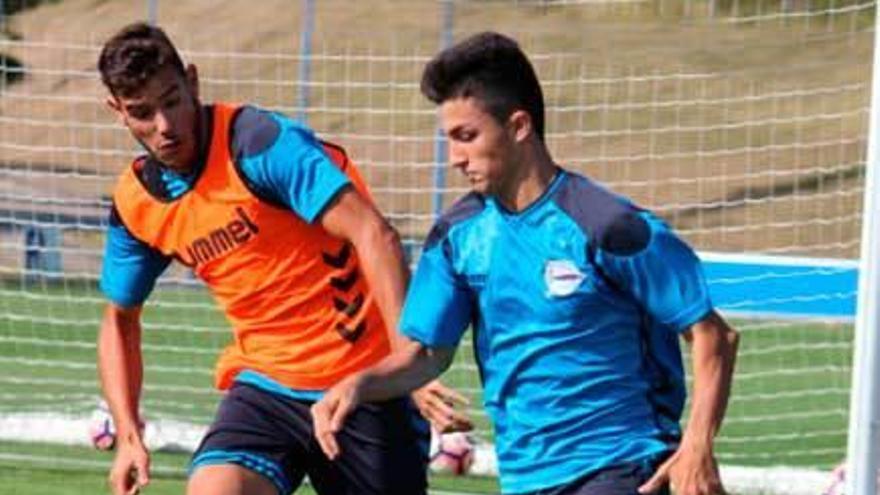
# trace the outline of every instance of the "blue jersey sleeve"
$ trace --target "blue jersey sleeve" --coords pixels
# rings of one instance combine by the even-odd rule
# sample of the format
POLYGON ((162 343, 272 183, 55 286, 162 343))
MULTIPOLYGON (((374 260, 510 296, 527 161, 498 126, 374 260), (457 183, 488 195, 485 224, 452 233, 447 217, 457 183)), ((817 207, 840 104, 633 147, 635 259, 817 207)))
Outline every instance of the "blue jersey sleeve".
POLYGON ((448 240, 433 242, 429 239, 416 270, 407 295, 400 321, 401 332, 410 338, 430 347, 449 347, 457 345, 471 321, 473 299, 468 288, 460 277, 453 270, 448 249, 448 240))
POLYGON ((618 228, 613 228, 597 249, 596 261, 602 271, 608 275, 619 288, 632 295, 642 308, 656 321, 680 331, 685 330, 705 317, 712 309, 708 288, 699 260, 691 248, 671 231, 661 220, 646 212, 621 218, 618 228), (618 247, 639 244, 639 250, 629 251, 618 247), (634 243, 630 242, 633 236, 645 240, 634 243))
POLYGON ((312 223, 316 221, 341 190, 351 182, 348 178, 331 160, 324 151, 321 144, 310 130, 284 116, 250 107, 244 107, 238 114, 233 124, 231 147, 233 154, 249 186, 262 197, 290 209, 307 222, 312 223))
POLYGON ((111 211, 105 246, 105 250, 100 282, 100 288, 108 299, 119 306, 130 307, 141 305, 151 293, 157 279, 170 263, 170 258, 151 248, 131 235, 121 222, 115 210, 111 211))

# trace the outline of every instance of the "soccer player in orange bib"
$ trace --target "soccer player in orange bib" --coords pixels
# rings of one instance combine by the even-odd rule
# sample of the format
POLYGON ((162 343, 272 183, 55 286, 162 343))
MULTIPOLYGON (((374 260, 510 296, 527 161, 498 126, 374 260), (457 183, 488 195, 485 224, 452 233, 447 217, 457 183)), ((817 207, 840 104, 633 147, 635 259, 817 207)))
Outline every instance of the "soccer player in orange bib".
MULTIPOLYGON (((341 147, 318 140, 309 129, 283 116, 250 106, 200 103, 196 67, 184 64, 163 30, 140 22, 123 28, 104 45, 98 64, 110 108, 148 153, 136 159, 122 174, 114 192, 100 286, 108 299, 99 338, 98 359, 103 389, 118 430, 117 455, 109 477, 115 494, 135 493, 149 481, 149 457, 139 430, 137 414, 142 381, 140 312, 158 277, 174 258, 191 269, 209 288, 233 327, 235 337, 217 362, 215 385, 226 392, 213 422, 192 460, 187 492, 191 494, 289 494, 297 488, 306 474, 320 494, 424 494, 428 429, 408 398, 363 405, 348 425, 346 456, 333 462, 326 458, 313 438, 310 407, 325 390, 348 375, 375 364, 389 355, 408 278, 399 238, 371 202, 365 183, 341 147)), ((447 404, 462 397, 438 383, 413 396, 425 415, 443 427, 467 427, 467 419, 447 404)))

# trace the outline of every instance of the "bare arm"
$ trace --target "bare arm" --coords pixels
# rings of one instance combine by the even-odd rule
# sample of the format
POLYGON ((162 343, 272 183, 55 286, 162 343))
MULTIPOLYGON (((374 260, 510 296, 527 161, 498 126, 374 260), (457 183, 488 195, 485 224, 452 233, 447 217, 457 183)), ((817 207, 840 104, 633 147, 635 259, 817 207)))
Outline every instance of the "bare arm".
MULTIPOLYGON (((398 234, 387 222, 373 205, 353 188, 349 188, 343 192, 321 217, 322 226, 331 234, 350 241, 357 251, 365 277, 374 293, 388 331, 388 337, 393 351, 402 347, 406 340, 397 330, 400 315, 409 279, 409 273, 398 234)), ((396 388, 401 396, 412 391, 412 397, 421 413, 430 421, 438 431, 466 431, 472 429, 473 425, 465 413, 456 409, 454 404, 465 405, 468 401, 464 396, 436 381, 427 382, 431 379, 420 382, 425 386, 413 391, 413 387, 396 388)))
POLYGON ((691 345, 694 380, 689 421, 683 437, 682 443, 697 449, 712 450, 714 438, 719 429, 725 414, 730 392, 739 336, 719 315, 714 314, 694 325, 685 337, 691 345))
POLYGON ((313 421, 315 428, 315 435, 326 455, 332 459, 338 456, 340 452, 335 436, 341 429, 348 414, 363 402, 383 400, 405 394, 436 378, 446 370, 451 363, 455 353, 455 348, 427 348, 417 342, 401 337, 401 343, 397 350, 376 366, 342 381, 327 392, 323 398, 312 407, 313 421))
POLYGON ((397 325, 409 278, 409 273, 398 234, 381 215, 376 208, 353 188, 349 187, 340 193, 333 204, 325 211, 321 218, 321 224, 330 234, 351 242, 357 251, 363 272, 370 287, 374 294, 387 329, 392 349, 399 345, 397 325))
POLYGON ((402 343, 398 350, 373 368, 353 377, 357 384, 361 401, 367 402, 384 400, 405 394, 440 376, 450 365, 454 356, 455 348, 428 348, 419 343, 401 336, 402 343))
POLYGON ((105 309, 98 340, 98 366, 103 392, 112 413, 117 433, 117 456, 110 473, 110 485, 115 494, 136 493, 137 489, 149 483, 149 458, 141 436, 138 413, 143 377, 141 342, 140 307, 125 308, 109 303, 105 309))
POLYGON ((730 392, 739 336, 719 315, 713 312, 708 317, 692 326, 683 336, 691 346, 694 378, 690 417, 679 448, 658 470, 652 478, 639 489, 642 494, 656 491, 667 481, 671 482, 676 493, 682 495, 708 495, 724 493, 714 455, 714 438, 720 428, 725 413, 730 392))

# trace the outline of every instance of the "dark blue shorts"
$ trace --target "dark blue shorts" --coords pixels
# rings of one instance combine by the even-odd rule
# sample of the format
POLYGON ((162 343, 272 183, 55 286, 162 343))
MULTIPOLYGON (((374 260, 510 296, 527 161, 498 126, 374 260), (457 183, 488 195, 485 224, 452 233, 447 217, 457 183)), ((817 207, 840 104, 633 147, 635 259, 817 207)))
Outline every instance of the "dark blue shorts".
POLYGON ((246 384, 235 383, 221 402, 215 419, 194 455, 190 467, 190 474, 201 466, 229 464, 240 465, 263 475, 277 487, 279 494, 285 495, 294 492, 307 474, 314 489, 321 495, 418 495, 426 493, 429 429, 408 398, 362 405, 350 415, 338 439, 342 453, 336 461, 330 462, 323 453, 314 437, 310 409, 312 402, 280 396, 246 384))
MULTIPOLYGON (((590 473, 569 483, 523 495, 638 495, 638 487, 650 479, 659 463, 626 463, 590 473)), ((668 484, 653 495, 669 495, 669 489, 668 484)))

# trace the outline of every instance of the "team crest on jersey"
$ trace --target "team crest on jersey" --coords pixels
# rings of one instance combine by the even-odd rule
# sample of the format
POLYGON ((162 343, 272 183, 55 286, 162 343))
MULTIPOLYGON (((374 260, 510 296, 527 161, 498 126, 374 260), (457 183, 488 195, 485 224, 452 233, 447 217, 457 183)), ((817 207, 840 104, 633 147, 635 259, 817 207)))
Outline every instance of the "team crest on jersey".
POLYGON ((573 261, 569 260, 550 260, 546 262, 544 273, 544 280, 549 295, 557 297, 567 296, 575 292, 586 277, 584 273, 580 271, 573 261))

